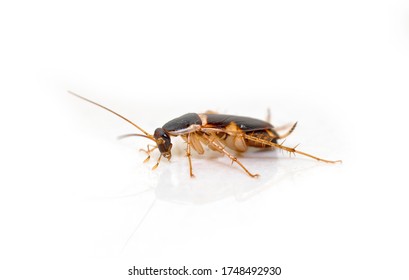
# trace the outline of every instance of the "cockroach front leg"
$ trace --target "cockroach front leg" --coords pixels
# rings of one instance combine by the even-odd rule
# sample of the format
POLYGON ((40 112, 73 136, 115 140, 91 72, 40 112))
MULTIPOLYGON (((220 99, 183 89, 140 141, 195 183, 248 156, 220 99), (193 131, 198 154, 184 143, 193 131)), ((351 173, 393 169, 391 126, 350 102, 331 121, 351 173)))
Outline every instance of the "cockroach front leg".
POLYGON ((148 143, 147 148, 147 150, 141 149, 138 151, 142 151, 144 152, 148 155, 146 159, 142 162, 144 163, 148 162, 150 159, 150 153, 156 149, 157 147, 158 146, 149 145, 148 143), (153 147, 151 150, 150 147, 153 147))
POLYGON ((158 159, 156 164, 152 167, 152 170, 155 170, 158 166, 162 157, 162 154, 161 154, 158 159))
POLYGON ((188 158, 190 174, 191 177, 194 177, 192 165, 191 156, 191 135, 190 132, 187 136, 187 144, 186 155, 188 158))

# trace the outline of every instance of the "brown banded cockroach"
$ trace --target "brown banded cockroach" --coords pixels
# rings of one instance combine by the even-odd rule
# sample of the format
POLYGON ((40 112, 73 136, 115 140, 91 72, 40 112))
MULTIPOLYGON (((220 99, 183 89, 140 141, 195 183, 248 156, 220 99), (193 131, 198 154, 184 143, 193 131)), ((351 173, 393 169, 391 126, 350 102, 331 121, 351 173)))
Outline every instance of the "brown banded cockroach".
POLYGON ((205 152, 203 144, 211 149, 229 157, 232 161, 232 163, 236 162, 249 176, 256 177, 260 175, 251 173, 233 154, 226 150, 226 147, 236 152, 241 153, 246 152, 250 146, 263 149, 268 148, 277 148, 288 152, 291 154, 299 154, 321 161, 328 163, 333 163, 342 162, 339 160, 333 161, 320 158, 304 152, 296 150, 297 146, 293 147, 284 146, 283 142, 278 144, 277 140, 285 138, 291 134, 295 128, 297 123, 293 124, 286 132, 280 135, 270 122, 248 117, 220 114, 213 112, 208 112, 199 114, 195 113, 188 113, 171 120, 155 130, 153 135, 149 133, 133 122, 116 112, 100 104, 79 95, 73 92, 67 91, 71 94, 108 111, 123 119, 138 129, 142 134, 136 133, 123 135, 122 137, 135 136, 145 137, 153 141, 156 145, 148 145, 146 150, 142 150, 148 155, 144 162, 149 161, 151 152, 158 148, 160 154, 158 160, 152 169, 156 169, 158 166, 162 157, 170 160, 172 146, 171 137, 181 136, 187 145, 186 154, 189 163, 190 177, 194 176, 192 167, 191 152, 192 149, 201 155, 205 152))

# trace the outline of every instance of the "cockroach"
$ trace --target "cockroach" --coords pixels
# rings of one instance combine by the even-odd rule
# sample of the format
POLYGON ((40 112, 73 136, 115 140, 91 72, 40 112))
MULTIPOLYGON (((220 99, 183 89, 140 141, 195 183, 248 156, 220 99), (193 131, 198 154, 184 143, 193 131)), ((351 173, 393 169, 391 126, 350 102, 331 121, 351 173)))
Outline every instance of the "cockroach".
POLYGON ((297 124, 295 123, 289 127, 288 131, 280 135, 269 120, 265 121, 253 118, 233 115, 219 114, 215 112, 209 111, 205 113, 188 113, 171 120, 155 130, 153 135, 149 133, 133 122, 116 112, 98 103, 70 91, 68 93, 108 111, 125 120, 144 134, 135 133, 123 135, 122 137, 135 136, 144 137, 153 141, 157 145, 148 145, 146 150, 140 149, 148 154, 144 162, 149 161, 152 151, 158 149, 160 153, 156 163, 152 169, 156 169, 158 166, 162 157, 170 160, 172 155, 171 152, 172 148, 171 137, 181 136, 186 143, 186 154, 189 164, 190 177, 194 177, 191 156, 192 149, 201 155, 205 152, 203 145, 228 157, 237 164, 251 177, 257 177, 260 175, 251 173, 237 158, 226 149, 226 147, 238 153, 243 153, 247 151, 249 147, 254 147, 262 149, 271 148, 277 148, 288 152, 291 154, 299 154, 320 161, 328 163, 335 163, 342 162, 338 160, 333 161, 320 158, 296 149, 298 145, 294 147, 289 147, 277 142, 277 140, 286 138, 293 132, 297 124))

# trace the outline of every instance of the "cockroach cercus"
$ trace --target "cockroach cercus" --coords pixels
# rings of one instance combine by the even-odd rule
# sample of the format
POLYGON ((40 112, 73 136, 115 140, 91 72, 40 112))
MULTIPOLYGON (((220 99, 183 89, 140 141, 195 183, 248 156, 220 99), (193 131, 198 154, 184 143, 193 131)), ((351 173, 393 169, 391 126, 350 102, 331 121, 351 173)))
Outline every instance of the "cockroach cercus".
POLYGON ((172 146, 171 137, 181 136, 187 144, 186 153, 189 164, 190 176, 194 177, 192 165, 191 154, 192 149, 201 155, 205 152, 203 144, 213 150, 225 155, 231 159, 232 163, 236 162, 249 176, 254 177, 260 176, 250 172, 237 158, 225 148, 241 153, 246 152, 250 146, 263 149, 270 148, 277 148, 288 152, 291 154, 300 154, 321 161, 328 163, 333 163, 342 162, 339 160, 333 161, 320 158, 304 152, 296 150, 297 146, 293 147, 284 146, 283 142, 278 144, 277 140, 285 138, 291 134, 295 128, 297 123, 289 127, 288 131, 280 135, 270 122, 253 118, 240 116, 221 114, 213 112, 208 112, 199 114, 195 113, 187 113, 166 123, 161 127, 156 129, 152 135, 133 122, 116 112, 104 106, 68 90, 68 93, 104 109, 114 114, 123 119, 138 129, 142 134, 137 133, 124 135, 121 137, 134 136, 138 136, 147 138, 153 141, 157 145, 148 145, 147 150, 143 150, 148 156, 144 162, 149 161, 151 152, 158 148, 160 153, 157 162, 152 169, 156 169, 158 166, 162 157, 170 160, 172 146))

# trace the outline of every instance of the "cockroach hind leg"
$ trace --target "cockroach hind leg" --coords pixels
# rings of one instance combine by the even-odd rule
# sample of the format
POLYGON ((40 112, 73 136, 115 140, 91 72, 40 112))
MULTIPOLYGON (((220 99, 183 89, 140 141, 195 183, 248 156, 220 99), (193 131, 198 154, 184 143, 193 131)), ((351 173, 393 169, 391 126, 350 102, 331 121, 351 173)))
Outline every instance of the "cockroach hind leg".
POLYGON ((301 151, 294 149, 299 146, 298 145, 293 148, 286 146, 283 145, 283 144, 285 140, 280 144, 275 143, 262 139, 249 135, 244 135, 245 138, 250 140, 264 144, 268 146, 274 147, 288 152, 292 154, 298 154, 315 159, 315 160, 324 162, 329 163, 342 163, 342 161, 340 160, 333 160, 335 161, 323 159, 301 151))
POLYGON ((297 144, 292 148, 282 146, 286 149, 283 149, 287 151, 291 154, 289 155, 293 154, 295 157, 297 153, 314 159, 318 161, 322 161, 323 162, 335 164, 336 163, 342 163, 342 160, 328 160, 314 156, 310 154, 297 150, 295 149, 301 144, 297 144))
POLYGON ((340 160, 329 160, 321 158, 318 157, 295 149, 300 145, 298 144, 294 147, 293 148, 281 145, 277 146, 277 148, 279 148, 285 151, 287 151, 292 155, 296 156, 296 154, 298 154, 315 159, 315 160, 320 161, 327 163, 331 163, 333 164, 338 163, 342 163, 342 161, 340 160))

